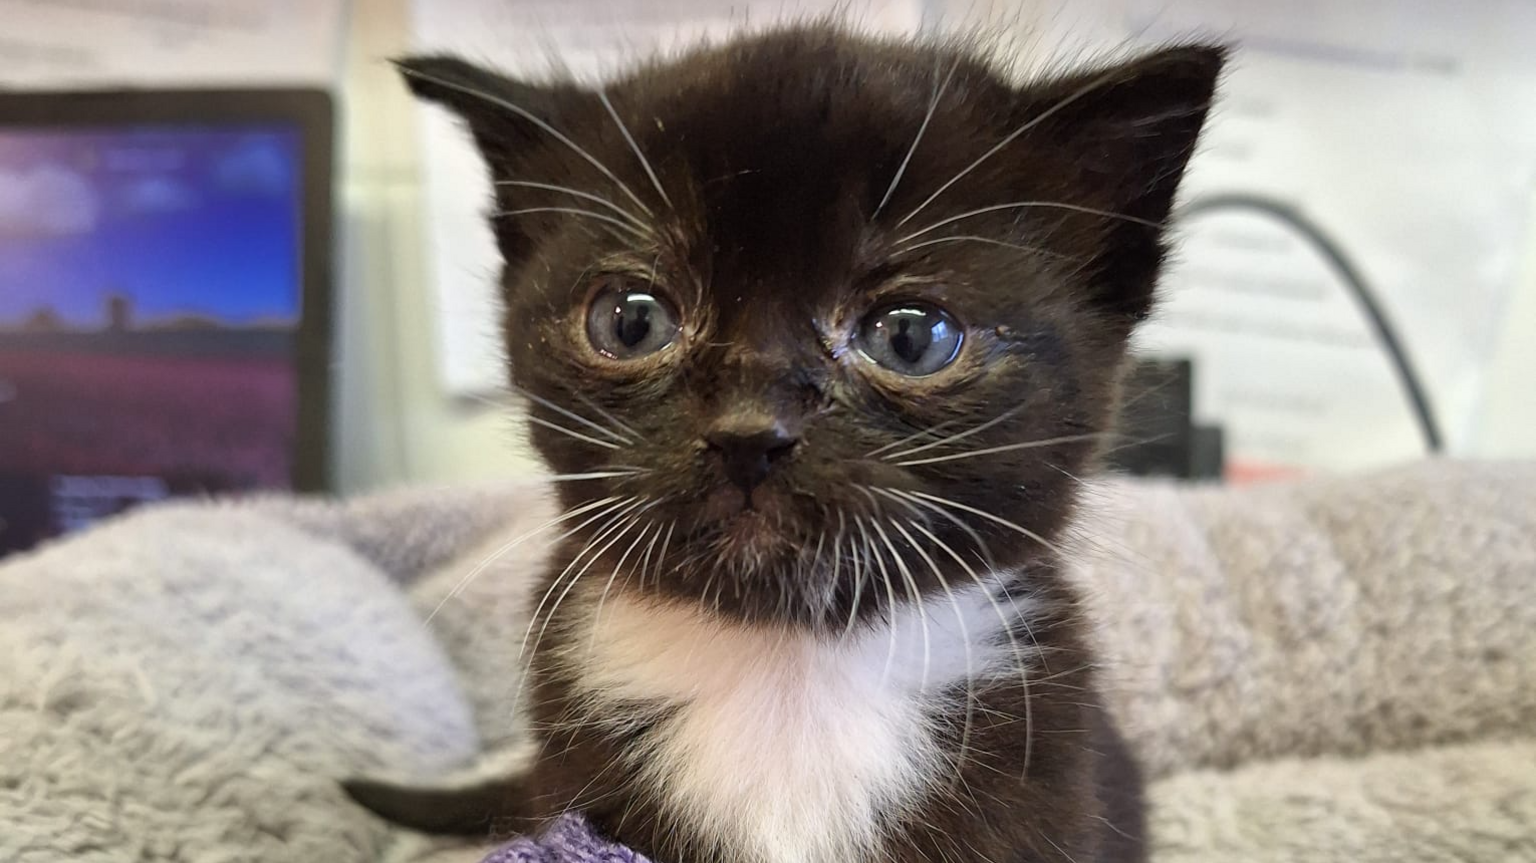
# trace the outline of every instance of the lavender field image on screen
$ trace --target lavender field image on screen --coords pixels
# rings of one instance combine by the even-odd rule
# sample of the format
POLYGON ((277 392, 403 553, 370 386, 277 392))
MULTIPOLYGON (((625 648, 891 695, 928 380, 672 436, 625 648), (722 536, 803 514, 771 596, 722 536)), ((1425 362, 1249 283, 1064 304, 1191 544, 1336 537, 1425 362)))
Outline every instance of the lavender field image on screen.
POLYGON ((191 127, 0 129, 0 555, 85 524, 142 500, 184 494, 287 487, 296 430, 297 386, 293 361, 301 293, 300 135, 283 127, 191 127))

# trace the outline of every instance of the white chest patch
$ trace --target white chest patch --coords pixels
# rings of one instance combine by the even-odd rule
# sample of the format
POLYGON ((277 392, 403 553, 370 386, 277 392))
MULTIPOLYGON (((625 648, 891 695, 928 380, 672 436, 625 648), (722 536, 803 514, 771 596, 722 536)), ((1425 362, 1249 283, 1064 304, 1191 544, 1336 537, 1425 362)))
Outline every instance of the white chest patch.
POLYGON ((1011 615, 1018 606, 974 588, 900 609, 894 621, 851 633, 846 640, 777 628, 747 626, 722 620, 696 607, 610 597, 596 622, 590 616, 576 629, 569 654, 581 690, 598 715, 611 710, 614 724, 624 724, 626 707, 644 701, 671 709, 647 750, 636 754, 641 773, 674 814, 708 840, 764 863, 842 863, 879 852, 881 817, 900 813, 950 770, 935 740, 935 719, 940 713, 961 709, 965 679, 1017 673, 1014 653, 1003 633, 1003 607, 1011 615))

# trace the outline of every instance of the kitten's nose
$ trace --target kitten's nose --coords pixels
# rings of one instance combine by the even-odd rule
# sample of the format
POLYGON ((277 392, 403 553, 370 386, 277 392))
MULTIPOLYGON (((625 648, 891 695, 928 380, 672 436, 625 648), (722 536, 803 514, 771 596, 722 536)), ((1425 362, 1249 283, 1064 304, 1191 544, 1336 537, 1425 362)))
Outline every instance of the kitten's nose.
POLYGON ((720 455, 727 478, 745 493, 749 509, 752 491, 766 479, 772 464, 790 453, 800 438, 783 421, 766 417, 745 419, 730 417, 718 422, 703 435, 709 447, 720 455))

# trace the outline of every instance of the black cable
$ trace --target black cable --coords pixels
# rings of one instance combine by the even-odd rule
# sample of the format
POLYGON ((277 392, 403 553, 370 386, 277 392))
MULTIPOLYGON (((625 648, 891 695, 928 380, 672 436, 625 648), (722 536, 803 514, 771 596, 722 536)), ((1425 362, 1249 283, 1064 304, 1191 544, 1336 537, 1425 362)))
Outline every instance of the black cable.
POLYGON ((1308 241, 1323 257, 1354 294, 1381 345, 1389 355, 1398 378, 1420 427, 1428 450, 1435 454, 1443 449, 1442 437, 1427 394, 1410 360, 1375 295, 1346 254, 1322 229, 1289 204, 1258 195, 1231 193, 1209 196, 1191 201, 1180 208, 1177 217, 1188 217, 1220 210, 1245 210, 1267 215, 1287 225, 1308 241))

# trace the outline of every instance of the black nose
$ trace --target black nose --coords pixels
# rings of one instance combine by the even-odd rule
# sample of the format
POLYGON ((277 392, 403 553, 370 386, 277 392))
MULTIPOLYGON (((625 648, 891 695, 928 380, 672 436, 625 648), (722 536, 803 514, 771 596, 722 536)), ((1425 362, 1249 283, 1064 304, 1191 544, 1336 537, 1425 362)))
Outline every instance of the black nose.
POLYGON ((752 491, 766 479, 772 463, 785 457, 798 442, 798 437, 781 420, 765 419, 728 419, 717 423, 704 436, 709 448, 720 455, 726 477, 743 491, 750 507, 752 491))

